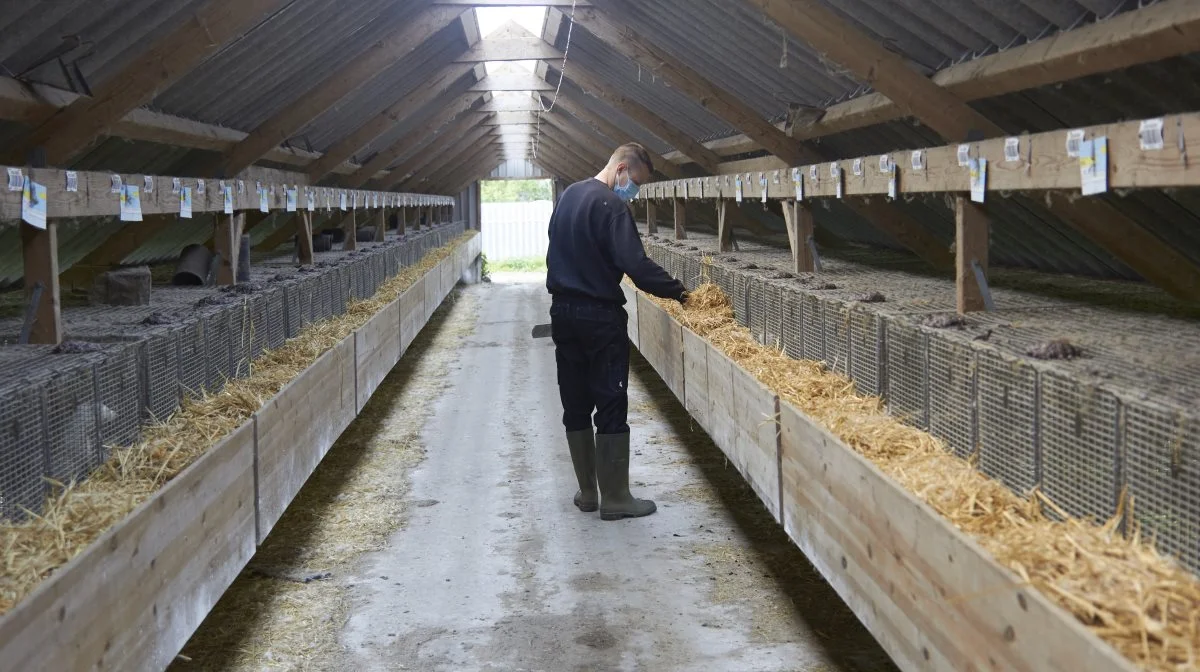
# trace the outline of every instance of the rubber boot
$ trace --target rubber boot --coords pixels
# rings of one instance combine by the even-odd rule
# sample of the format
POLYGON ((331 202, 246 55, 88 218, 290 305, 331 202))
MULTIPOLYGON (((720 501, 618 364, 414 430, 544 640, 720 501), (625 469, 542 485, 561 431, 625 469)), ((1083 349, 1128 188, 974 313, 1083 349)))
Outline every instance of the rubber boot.
POLYGON ((602 520, 618 520, 624 518, 648 516, 657 510, 654 501, 633 498, 629 490, 629 470, 630 436, 627 432, 623 434, 603 434, 595 436, 597 474, 600 493, 600 511, 602 520))
POLYGON ((589 429, 571 432, 566 434, 571 457, 580 488, 574 497, 574 505, 584 512, 593 512, 598 509, 599 501, 596 485, 596 454, 593 430, 589 429))

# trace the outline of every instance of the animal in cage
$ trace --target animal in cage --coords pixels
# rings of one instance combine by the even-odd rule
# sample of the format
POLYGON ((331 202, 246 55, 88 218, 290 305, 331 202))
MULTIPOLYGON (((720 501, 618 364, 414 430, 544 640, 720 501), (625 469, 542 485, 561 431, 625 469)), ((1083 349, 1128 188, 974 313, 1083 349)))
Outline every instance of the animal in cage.
POLYGON ((102 403, 86 402, 77 405, 64 426, 62 437, 64 446, 91 446, 97 443, 97 430, 107 427, 117 420, 118 414, 102 403))

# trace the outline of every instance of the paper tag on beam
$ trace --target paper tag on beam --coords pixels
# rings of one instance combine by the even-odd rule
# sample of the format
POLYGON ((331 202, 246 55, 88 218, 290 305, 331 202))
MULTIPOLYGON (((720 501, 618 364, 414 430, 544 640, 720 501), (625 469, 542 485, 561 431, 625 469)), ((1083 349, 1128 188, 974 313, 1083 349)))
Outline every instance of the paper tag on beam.
POLYGON ((181 192, 182 184, 180 178, 172 178, 172 194, 180 194, 181 192))
POLYGON ((1092 195, 1106 192, 1108 188, 1107 180, 1108 174, 1107 139, 1105 135, 1089 141, 1082 141, 1079 160, 1081 179, 1081 190, 1083 195, 1092 195))
POLYGON ((8 190, 12 192, 23 192, 25 182, 24 175, 21 169, 11 167, 7 169, 8 183, 8 190))
POLYGON ((78 176, 76 171, 65 171, 65 188, 68 193, 78 193, 78 176))
POLYGON ((1075 129, 1068 131, 1066 138, 1066 150, 1068 158, 1078 158, 1080 155, 1080 145, 1084 138, 1085 133, 1083 129, 1075 129))
POLYGON ((241 195, 245 194, 245 184, 244 180, 238 180, 238 194, 241 195))
POLYGON ((863 168, 863 160, 860 158, 855 158, 852 165, 853 174, 856 176, 862 176, 864 171, 863 168))
POLYGON ((202 195, 206 194, 206 187, 204 179, 198 179, 196 186, 196 195, 202 195))
POLYGON ((120 194, 122 191, 123 182, 121 176, 117 174, 112 174, 110 177, 110 193, 115 194, 120 194))
POLYGON ((340 209, 345 212, 348 208, 348 195, 346 191, 342 191, 340 194, 340 209))
POLYGON ((888 193, 888 197, 894 200, 898 197, 898 171, 896 166, 892 164, 889 169, 888 193))
POLYGON ((179 191, 180 207, 180 217, 189 219, 193 217, 193 208, 191 188, 185 187, 181 187, 179 191))
POLYGON ((154 192, 154 178, 151 176, 144 176, 143 181, 143 189, 144 193, 148 194, 154 192))
POLYGON ((891 159, 891 156, 887 154, 879 155, 878 165, 880 173, 889 173, 892 169, 894 165, 891 159))
POLYGON ((912 151, 910 159, 912 170, 917 171, 923 170, 924 166, 924 152, 921 150, 912 151))
POLYGON ((796 200, 803 200, 803 175, 800 168, 792 168, 791 173, 791 177, 795 190, 795 196, 796 200))
POLYGON ((768 187, 767 180, 764 174, 760 174, 761 202, 765 204, 768 202, 768 187))
POLYGON ((735 189, 735 198, 736 202, 741 203, 743 199, 743 185, 740 176, 736 178, 735 189))
POLYGON ((981 203, 985 202, 986 192, 987 170, 987 160, 984 158, 972 158, 969 163, 970 177, 970 194, 972 202, 981 203))
POLYGON ((22 195, 21 220, 38 229, 45 230, 47 226, 47 191, 46 187, 30 179, 23 182, 22 195))
POLYGON ((286 190, 286 212, 297 212, 297 206, 298 194, 296 188, 286 190))
POLYGON ((1143 120, 1140 124, 1139 129, 1139 137, 1140 147, 1142 151, 1154 151, 1164 149, 1164 138, 1163 134, 1164 120, 1161 118, 1143 120))
POLYGON ((269 205, 269 195, 268 191, 260 187, 258 191, 259 197, 259 211, 265 213, 269 213, 270 209, 269 205))
POLYGON ((231 185, 225 185, 223 188, 224 210, 225 214, 233 215, 234 213, 233 189, 231 185))
POLYGON ((315 194, 310 190, 306 190, 306 198, 307 208, 310 212, 315 211, 316 207, 315 194))
POLYGON ((819 183, 819 170, 816 164, 810 166, 809 173, 809 178, 815 183, 819 183))
POLYGON ((959 167, 968 167, 970 164, 970 144, 960 144, 957 148, 957 162, 959 167))
POLYGON ((1017 137, 1009 137, 1005 139, 1004 152, 1005 162, 1016 162, 1020 160, 1020 139, 1017 137))
POLYGON ((120 221, 142 221, 141 197, 140 188, 134 185, 126 184, 120 193, 120 221))

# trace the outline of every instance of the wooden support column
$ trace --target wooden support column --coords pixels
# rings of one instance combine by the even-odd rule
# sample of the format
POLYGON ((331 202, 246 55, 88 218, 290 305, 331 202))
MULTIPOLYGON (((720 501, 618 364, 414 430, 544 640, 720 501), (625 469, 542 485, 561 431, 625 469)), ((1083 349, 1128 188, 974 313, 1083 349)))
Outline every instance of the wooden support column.
POLYGON ((407 208, 401 207, 397 209, 397 235, 403 238, 406 234, 406 226, 407 208))
POLYGON ((144 215, 142 222, 127 222, 116 232, 77 262, 61 274, 60 281, 63 286, 83 288, 89 286, 96 275, 120 264, 121 260, 138 249, 170 224, 179 221, 178 215, 173 214, 165 215, 144 215))
POLYGON ((387 218, 387 210, 384 208, 380 208, 377 213, 377 217, 375 241, 378 242, 384 242, 386 238, 387 218))
POLYGON ((983 289, 978 283, 973 264, 978 264, 985 278, 988 270, 989 230, 989 220, 982 207, 965 196, 957 196, 955 208, 956 222, 956 299, 957 309, 960 314, 986 310, 983 289))
POLYGON ((22 221, 20 225, 24 265, 24 293, 27 306, 32 297, 35 285, 41 283, 42 293, 34 314, 35 318, 30 334, 30 344, 56 345, 62 341, 63 334, 57 250, 57 227, 54 219, 47 218, 45 230, 38 229, 22 221))
POLYGON ((684 240, 687 238, 686 231, 686 222, 687 218, 686 209, 686 200, 679 198, 673 198, 675 233, 676 240, 684 240))
POLYGON ((657 225, 656 208, 656 203, 652 200, 645 200, 646 210, 646 220, 647 230, 649 234, 657 234, 658 229, 657 225))
POLYGON ((343 250, 348 251, 353 251, 357 249, 357 242, 356 237, 357 233, 356 220, 356 209, 351 209, 343 220, 341 225, 345 235, 345 239, 343 245, 343 250))
POLYGON ((815 242, 812 210, 803 202, 788 200, 783 203, 783 210, 789 242, 793 259, 793 273, 810 273, 815 272, 815 262, 812 252, 812 246, 815 242))
POLYGON ((716 201, 718 228, 718 251, 722 253, 732 251, 732 223, 728 213, 731 206, 728 199, 721 198, 716 201))
POLYGON ((217 274, 217 284, 225 286, 235 284, 241 236, 245 226, 245 215, 242 211, 231 215, 220 214, 217 218, 215 238, 215 251, 222 256, 217 274))
POLYGON ((305 211, 300 213, 296 221, 297 225, 296 236, 297 234, 297 250, 298 260, 301 265, 310 265, 314 263, 314 254, 312 242, 312 229, 313 213, 309 211, 305 211))

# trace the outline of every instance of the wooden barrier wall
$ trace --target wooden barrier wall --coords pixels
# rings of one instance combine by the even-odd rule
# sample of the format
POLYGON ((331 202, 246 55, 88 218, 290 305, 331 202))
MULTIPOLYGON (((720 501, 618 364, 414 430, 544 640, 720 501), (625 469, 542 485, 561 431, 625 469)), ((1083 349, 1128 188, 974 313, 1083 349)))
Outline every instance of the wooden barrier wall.
POLYGON ((234 433, 216 445, 41 585, 0 620, 0 670, 56 672, 67 670, 161 670, 167 667, 255 552, 313 471, 453 288, 461 274, 481 253, 481 240, 477 235, 424 275, 399 298, 307 368, 234 433))
POLYGON ((1039 592, 1021 584, 1019 578, 951 524, 806 415, 762 386, 752 375, 640 294, 636 302, 637 340, 642 354, 753 488, 766 507, 902 669, 954 672, 965 670, 1087 670, 1091 672, 1133 672, 1134 666, 1039 592))

